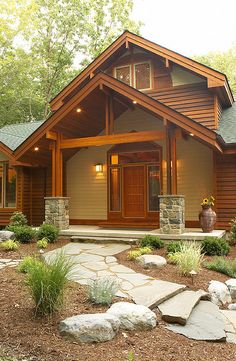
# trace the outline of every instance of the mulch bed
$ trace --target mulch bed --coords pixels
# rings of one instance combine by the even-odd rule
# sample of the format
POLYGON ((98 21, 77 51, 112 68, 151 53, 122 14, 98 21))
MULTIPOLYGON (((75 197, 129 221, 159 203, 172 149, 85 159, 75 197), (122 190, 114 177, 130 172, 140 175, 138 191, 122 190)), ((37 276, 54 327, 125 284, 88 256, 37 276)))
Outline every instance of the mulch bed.
MULTIPOLYGON (((161 321, 158 327, 151 331, 137 332, 120 331, 118 335, 111 341, 105 343, 80 345, 62 338, 58 331, 59 321, 70 316, 83 313, 93 313, 106 311, 106 307, 95 306, 88 302, 85 287, 71 282, 66 294, 65 304, 62 310, 50 318, 43 318, 35 317, 33 305, 24 282, 25 276, 16 272, 15 268, 6 268, 0 272, 0 357, 1 349, 20 360, 49 361, 128 361, 128 352, 134 352, 134 361, 178 361, 182 360, 191 361, 211 361, 232 360, 236 359, 236 345, 195 341, 187 339, 183 336, 175 334, 165 329, 165 323, 161 321)), ((145 270, 135 263, 126 260, 126 253, 124 252, 118 255, 119 262, 136 270, 164 280, 185 283, 192 289, 207 288, 208 280, 215 279, 223 281, 229 277, 205 269, 199 274, 193 287, 189 278, 181 277, 176 271, 176 266, 168 265, 162 270, 145 270)), ((36 244, 30 245, 21 245, 20 256, 36 253, 36 244)), ((0 257, 9 258, 19 258, 19 254, 7 254, 3 253, 0 257)), ((50 245, 49 250, 66 243, 61 241, 54 245, 50 245)), ((236 252, 234 247, 231 256, 235 256, 236 252)), ((163 250, 159 250, 157 254, 163 254, 163 250)))

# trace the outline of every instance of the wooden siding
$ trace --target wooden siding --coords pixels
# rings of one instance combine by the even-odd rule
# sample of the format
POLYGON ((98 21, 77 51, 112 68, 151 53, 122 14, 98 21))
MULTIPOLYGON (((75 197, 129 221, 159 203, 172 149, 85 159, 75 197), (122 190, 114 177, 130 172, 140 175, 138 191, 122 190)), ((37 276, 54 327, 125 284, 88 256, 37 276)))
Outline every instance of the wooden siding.
POLYGON ((217 227, 221 229, 225 229, 229 230, 229 223, 236 215, 236 155, 215 155, 215 172, 216 176, 215 187, 216 208, 217 216, 217 227))
POLYGON ((217 116, 215 112, 214 103, 214 95, 207 89, 205 85, 200 85, 196 84, 194 85, 186 85, 163 89, 158 91, 149 91, 148 95, 181 113, 194 120, 202 124, 210 129, 216 129, 218 122, 217 116))

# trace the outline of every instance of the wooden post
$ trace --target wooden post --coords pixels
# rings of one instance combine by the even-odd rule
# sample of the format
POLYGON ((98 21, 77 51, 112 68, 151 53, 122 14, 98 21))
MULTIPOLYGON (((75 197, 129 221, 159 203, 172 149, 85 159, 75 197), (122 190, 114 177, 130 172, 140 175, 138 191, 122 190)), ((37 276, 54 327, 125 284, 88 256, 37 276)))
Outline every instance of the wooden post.
POLYGON ((177 195, 177 167, 176 148, 176 139, 175 130, 172 130, 171 135, 171 173, 171 194, 177 195))
POLYGON ((110 134, 110 118, 109 101, 109 97, 110 99, 109 95, 106 95, 105 106, 105 134, 108 135, 110 134))
POLYGON ((171 176, 172 172, 171 169, 171 143, 170 139, 171 135, 170 128, 169 124, 167 122, 166 129, 166 135, 165 139, 166 143, 166 154, 167 172, 167 194, 171 195, 172 188, 171 184, 172 184, 171 180, 171 176))
POLYGON ((54 197, 58 197, 63 196, 63 158, 62 151, 60 146, 61 138, 61 134, 57 133, 57 140, 52 142, 51 146, 52 158, 52 196, 54 197))
POLYGON ((111 134, 114 134, 114 112, 113 103, 113 99, 112 94, 109 98, 109 110, 110 126, 110 130, 111 134))

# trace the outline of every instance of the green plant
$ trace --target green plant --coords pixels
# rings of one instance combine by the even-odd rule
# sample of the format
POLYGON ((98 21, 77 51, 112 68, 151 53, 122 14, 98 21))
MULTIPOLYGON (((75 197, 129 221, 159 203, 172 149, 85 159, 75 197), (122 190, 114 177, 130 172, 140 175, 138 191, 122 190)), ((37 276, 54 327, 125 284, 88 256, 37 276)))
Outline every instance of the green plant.
POLYGON ((48 239, 45 237, 43 238, 42 239, 37 241, 37 244, 38 248, 43 249, 47 248, 48 244, 48 239))
POLYGON ((236 259, 226 259, 222 257, 214 257, 216 258, 209 262, 204 262, 204 267, 208 269, 228 275, 229 277, 236 278, 236 259))
POLYGON ((151 235, 146 235, 142 240, 141 238, 140 245, 142 247, 149 247, 159 249, 164 247, 164 241, 161 240, 160 237, 151 235))
POLYGON ((13 213, 10 219, 10 221, 9 225, 12 226, 23 226, 27 225, 28 221, 27 222, 27 217, 21 212, 17 211, 13 213))
POLYGON ((231 220, 230 225, 231 226, 230 231, 229 240, 231 245, 236 245, 236 216, 235 218, 231 220))
POLYGON ((18 242, 23 243, 29 243, 35 236, 35 232, 33 228, 29 226, 25 225, 26 226, 8 226, 7 229, 15 233, 15 238, 18 242))
POLYGON ((131 350, 128 354, 128 361, 134 361, 134 354, 131 350))
POLYGON ((30 268, 28 269, 28 273, 26 283, 30 291, 32 297, 35 303, 36 313, 42 315, 51 314, 57 310, 62 306, 64 298, 64 294, 65 288, 68 282, 67 278, 71 272, 73 265, 69 259, 63 254, 61 253, 54 258, 54 259, 50 261, 50 264, 46 264, 41 261, 34 262, 30 268))
POLYGON ((44 224, 40 226, 37 232, 37 237, 38 239, 47 238, 48 242, 51 243, 55 242, 57 240, 59 233, 59 232, 58 228, 53 225, 48 224, 44 224))
POLYGON ((194 242, 188 243, 186 242, 181 245, 180 250, 179 252, 169 254, 168 257, 169 260, 177 265, 180 271, 183 275, 188 275, 190 271, 194 271, 197 272, 200 270, 204 255, 202 254, 202 250, 200 245, 193 243, 194 242))
POLYGON ((23 259, 19 264, 17 268, 17 270, 21 273, 28 273, 31 267, 32 268, 36 262, 41 262, 40 260, 35 257, 29 256, 27 256, 23 258, 23 259))
POLYGON ((115 295, 119 288, 119 283, 116 278, 110 277, 99 277, 101 278, 92 279, 89 284, 88 293, 89 300, 96 304, 109 305, 112 301, 115 295))
POLYGON ((127 257, 129 260, 134 260, 143 254, 139 251, 141 250, 139 249, 135 250, 132 250, 128 252, 127 257))
POLYGON ((1 243, 0 244, 0 249, 1 249, 7 252, 10 251, 14 251, 18 250, 19 246, 19 243, 14 241, 15 240, 8 239, 10 240, 5 241, 1 243))
POLYGON ((174 241, 170 242, 167 246, 167 253, 169 254, 173 253, 180 252, 181 248, 181 245, 183 245, 183 242, 181 241, 177 241, 175 242, 174 241))
POLYGON ((230 247, 227 241, 223 238, 209 237, 207 237, 203 240, 202 245, 202 252, 206 254, 206 255, 215 256, 221 256, 228 255, 228 254, 230 251, 230 247))
POLYGON ((151 254, 152 252, 152 248, 147 246, 145 247, 139 248, 139 253, 140 251, 141 255, 147 254, 151 254))

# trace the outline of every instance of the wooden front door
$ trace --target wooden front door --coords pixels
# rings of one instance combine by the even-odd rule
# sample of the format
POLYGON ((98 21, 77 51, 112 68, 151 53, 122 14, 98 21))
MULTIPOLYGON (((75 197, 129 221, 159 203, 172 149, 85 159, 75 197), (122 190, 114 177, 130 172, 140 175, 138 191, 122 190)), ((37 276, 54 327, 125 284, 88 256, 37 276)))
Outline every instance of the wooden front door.
POLYGON ((145 193, 146 195, 145 188, 145 165, 134 165, 136 166, 130 165, 132 166, 123 166, 123 205, 124 203, 123 211, 123 216, 133 218, 145 218, 145 207, 146 209, 145 200, 145 193))

